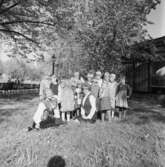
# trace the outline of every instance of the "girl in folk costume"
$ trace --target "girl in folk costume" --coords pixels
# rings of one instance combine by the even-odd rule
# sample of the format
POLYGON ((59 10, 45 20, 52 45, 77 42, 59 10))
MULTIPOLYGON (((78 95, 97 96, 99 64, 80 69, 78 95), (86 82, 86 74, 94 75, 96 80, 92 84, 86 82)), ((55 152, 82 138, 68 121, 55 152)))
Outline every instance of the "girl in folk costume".
POLYGON ((93 73, 88 73, 87 76, 87 82, 85 82, 91 86, 92 85, 94 76, 93 73))
MULTIPOLYGON (((101 120, 104 121, 105 119, 105 117, 106 111, 107 113, 110 112, 111 108, 110 101, 110 87, 109 78, 109 74, 107 71, 104 75, 103 83, 102 84, 99 95, 100 99, 100 104, 101 120)), ((109 116, 108 119, 110 120, 109 116)))
POLYGON ((132 93, 132 90, 130 86, 127 83, 126 85, 125 76, 123 76, 122 75, 121 80, 117 88, 116 97, 116 106, 118 109, 119 113, 119 117, 121 120, 123 116, 124 120, 126 118, 126 114, 128 107, 128 97, 129 99, 132 93))
POLYGON ((60 98, 61 88, 55 75, 53 76, 52 77, 52 81, 50 85, 50 89, 52 90, 53 94, 52 101, 54 99, 57 103, 57 105, 55 109, 54 110, 54 117, 56 118, 60 118, 60 113, 59 108, 60 98))
POLYGON ((108 111, 109 117, 111 115, 112 118, 114 118, 115 108, 116 92, 118 84, 116 81, 116 75, 112 73, 111 75, 110 73, 110 98, 111 112, 109 113, 108 111))
POLYGON ((83 85, 79 83, 74 91, 75 102, 75 106, 76 116, 79 116, 80 115, 81 105, 83 97, 82 86, 83 85))
POLYGON ((94 77, 93 82, 91 86, 91 93, 95 96, 96 100, 97 111, 99 111, 100 105, 99 94, 101 86, 103 81, 101 77, 102 77, 102 73, 99 71, 97 71, 96 74, 95 79, 94 77))
POLYGON ((81 98, 82 94, 81 96, 82 92, 82 90, 81 86, 83 82, 84 82, 80 76, 80 73, 79 72, 75 72, 74 75, 74 76, 75 77, 71 78, 71 82, 73 87, 75 100, 75 110, 73 114, 79 115, 80 111, 81 98))
POLYGON ((66 115, 67 121, 70 121, 71 116, 71 112, 75 111, 74 110, 75 103, 74 96, 74 92, 72 86, 72 84, 70 80, 63 80, 61 84, 61 88, 60 99, 61 104, 62 120, 65 121, 66 121, 65 118, 66 115))
POLYGON ((103 80, 102 79, 102 75, 101 71, 97 71, 96 74, 95 78, 99 86, 100 87, 101 87, 103 80))

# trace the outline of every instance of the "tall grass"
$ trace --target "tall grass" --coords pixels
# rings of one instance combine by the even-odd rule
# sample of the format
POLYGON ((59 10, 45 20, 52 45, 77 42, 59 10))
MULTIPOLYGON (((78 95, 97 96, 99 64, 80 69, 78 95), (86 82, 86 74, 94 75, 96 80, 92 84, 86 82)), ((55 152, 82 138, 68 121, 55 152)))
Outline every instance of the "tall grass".
POLYGON ((104 123, 98 121, 94 124, 71 124, 59 127, 60 128, 49 128, 44 130, 38 131, 25 132, 23 129, 25 127, 31 122, 31 118, 35 109, 33 103, 36 103, 36 99, 32 102, 19 105, 25 107, 25 109, 17 111, 10 115, 10 120, 7 116, 6 122, 5 119, 0 125, 0 143, 0 167, 46 167, 50 158, 55 155, 60 155, 66 160, 66 167, 162 167, 165 163, 165 129, 165 124, 151 121, 146 123, 138 124, 133 123, 133 121, 104 123))

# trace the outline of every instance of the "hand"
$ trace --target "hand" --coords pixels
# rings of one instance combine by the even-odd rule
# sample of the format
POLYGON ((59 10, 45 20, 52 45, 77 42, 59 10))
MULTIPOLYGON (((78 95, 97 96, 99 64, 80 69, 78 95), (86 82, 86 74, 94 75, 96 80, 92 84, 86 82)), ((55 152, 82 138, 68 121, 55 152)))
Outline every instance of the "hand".
POLYGON ((131 98, 129 97, 131 96, 127 96, 127 99, 131 98))
POLYGON ((44 99, 44 97, 42 96, 40 96, 40 101, 43 101, 44 99))

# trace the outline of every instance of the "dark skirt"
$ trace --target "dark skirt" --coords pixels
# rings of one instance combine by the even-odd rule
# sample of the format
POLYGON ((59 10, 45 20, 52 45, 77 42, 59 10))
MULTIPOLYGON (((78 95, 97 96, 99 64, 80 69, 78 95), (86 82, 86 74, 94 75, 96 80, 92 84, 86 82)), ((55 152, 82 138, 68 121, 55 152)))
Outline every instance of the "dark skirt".
POLYGON ((96 112, 100 111, 100 99, 98 98, 96 98, 96 112))
POLYGON ((61 125, 64 125, 66 123, 64 122, 59 118, 58 118, 50 117, 50 116, 45 120, 41 121, 40 126, 41 129, 43 129, 51 127, 57 127, 61 125))
POLYGON ((97 119, 97 114, 95 113, 93 117, 91 118, 93 119, 83 119, 82 116, 80 116, 74 119, 77 119, 81 122, 91 123, 95 123, 97 119))
POLYGON ((110 102, 110 98, 108 97, 104 97, 100 99, 100 111, 110 110, 111 108, 110 102))

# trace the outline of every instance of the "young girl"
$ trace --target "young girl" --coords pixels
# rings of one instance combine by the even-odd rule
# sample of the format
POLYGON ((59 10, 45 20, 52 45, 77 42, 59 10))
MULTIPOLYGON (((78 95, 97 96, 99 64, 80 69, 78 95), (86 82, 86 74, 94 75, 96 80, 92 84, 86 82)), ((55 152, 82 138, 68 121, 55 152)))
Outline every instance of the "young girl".
POLYGON ((122 119, 122 114, 124 119, 126 118, 126 114, 128 107, 128 101, 127 101, 130 97, 132 93, 132 91, 131 87, 127 84, 126 85, 125 76, 122 76, 121 79, 120 83, 117 88, 116 97, 116 107, 118 108, 119 112, 119 119, 122 119))
POLYGON ((110 117, 111 115, 111 118, 114 118, 115 108, 115 106, 116 92, 118 84, 116 81, 116 75, 112 73, 111 75, 110 73, 110 91, 109 89, 110 93, 110 101, 111 109, 109 113, 108 111, 108 116, 110 117))
POLYGON ((81 115, 80 114, 81 105, 83 96, 82 88, 82 84, 79 83, 74 91, 75 103, 75 110, 76 114, 75 112, 76 116, 77 116, 81 115))
MULTIPOLYGON (((109 78, 109 74, 107 71, 104 75, 104 77, 102 85, 100 89, 99 95, 100 99, 100 104, 101 120, 103 121, 105 120, 105 116, 106 112, 110 112, 111 107, 110 102, 110 87, 109 78)), ((110 120, 110 117, 107 118, 110 120)))
POLYGON ((97 111, 99 111, 100 105, 99 94, 101 86, 103 81, 101 77, 102 77, 102 73, 99 71, 97 71, 96 74, 95 79, 94 77, 93 82, 91 86, 91 91, 94 96, 95 96, 96 100, 97 111))
POLYGON ((70 80, 63 80, 61 84, 61 91, 60 96, 61 108, 62 116, 62 120, 65 121, 65 115, 67 119, 67 121, 70 121, 71 113, 72 112, 73 112, 75 104, 74 96, 74 92, 72 88, 72 82, 71 84, 70 80))

